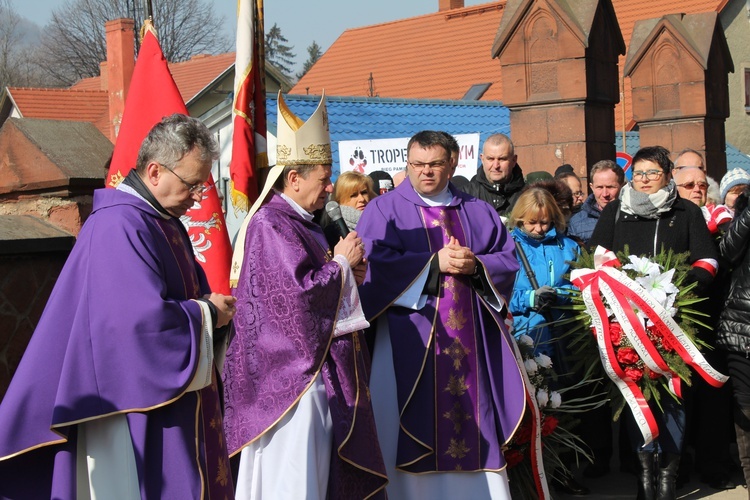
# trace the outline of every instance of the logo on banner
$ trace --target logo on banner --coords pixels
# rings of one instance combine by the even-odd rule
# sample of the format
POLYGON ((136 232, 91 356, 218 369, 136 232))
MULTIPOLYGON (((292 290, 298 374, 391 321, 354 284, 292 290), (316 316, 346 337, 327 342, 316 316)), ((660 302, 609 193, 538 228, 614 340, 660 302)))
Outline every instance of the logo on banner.
POLYGON ((352 168, 352 170, 363 174, 365 173, 365 168, 367 165, 367 160, 361 148, 360 147, 356 147, 349 160, 349 163, 352 168))
MULTIPOLYGON (((339 155, 339 163, 342 172, 351 170, 366 174, 376 171, 382 171, 394 175, 406 167, 408 137, 380 139, 361 139, 349 141, 339 141, 338 145, 339 155)), ((477 152, 479 148, 480 133, 472 134, 458 134, 454 136, 459 144, 460 153, 455 175, 461 175, 469 179, 476 173, 478 162, 477 152)))

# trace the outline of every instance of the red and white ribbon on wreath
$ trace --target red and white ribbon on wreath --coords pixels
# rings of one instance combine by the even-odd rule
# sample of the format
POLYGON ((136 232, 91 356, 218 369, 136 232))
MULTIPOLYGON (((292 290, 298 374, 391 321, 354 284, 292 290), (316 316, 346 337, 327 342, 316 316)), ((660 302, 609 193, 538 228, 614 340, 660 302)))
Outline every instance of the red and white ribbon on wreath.
POLYGON ((594 269, 576 269, 571 272, 571 280, 582 292, 583 301, 591 317, 601 359, 606 373, 619 389, 632 412, 643 436, 646 445, 658 436, 658 429, 652 413, 636 381, 627 376, 617 361, 615 351, 610 334, 610 321, 602 297, 606 299, 607 303, 630 343, 649 369, 668 377, 670 390, 678 396, 682 396, 679 376, 671 370, 648 335, 646 329, 632 308, 636 307, 653 323, 652 327, 675 351, 689 365, 708 383, 716 388, 722 386, 728 378, 711 367, 694 344, 659 302, 654 299, 642 286, 617 269, 620 263, 614 253, 598 246, 594 255, 594 269))
POLYGON ((536 388, 531 382, 526 371, 523 359, 515 339, 512 334, 513 330, 513 318, 509 310, 505 319, 505 324, 510 334, 512 348, 524 381, 525 395, 528 409, 531 413, 531 424, 532 422, 530 445, 530 459, 533 478, 539 500, 546 500, 551 498, 549 491, 543 462, 542 443, 542 437, 541 433, 542 429, 541 414, 536 398, 536 388))

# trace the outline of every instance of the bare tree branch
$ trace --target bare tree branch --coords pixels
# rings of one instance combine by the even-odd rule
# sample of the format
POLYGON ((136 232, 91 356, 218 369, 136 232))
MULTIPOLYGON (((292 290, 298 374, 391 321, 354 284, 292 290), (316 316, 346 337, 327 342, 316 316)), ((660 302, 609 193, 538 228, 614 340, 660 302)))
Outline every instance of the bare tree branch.
POLYGON ((24 28, 22 20, 15 10, 10 0, 0 0, 0 90, 8 86, 39 86, 42 81, 41 76, 31 62, 33 58, 33 48, 24 43, 24 28))
MULTIPOLYGON (((110 20, 132 16, 128 8, 128 0, 67 0, 63 6, 53 11, 52 18, 47 26, 42 40, 43 54, 38 63, 52 81, 66 85, 70 85, 83 78, 99 75, 99 62, 106 60, 106 44, 104 24, 110 20)), ((223 17, 215 15, 212 0, 160 0, 154 3, 154 22, 165 57, 171 62, 179 62, 201 53, 219 53, 231 50, 232 43, 223 32, 225 21, 223 17)))

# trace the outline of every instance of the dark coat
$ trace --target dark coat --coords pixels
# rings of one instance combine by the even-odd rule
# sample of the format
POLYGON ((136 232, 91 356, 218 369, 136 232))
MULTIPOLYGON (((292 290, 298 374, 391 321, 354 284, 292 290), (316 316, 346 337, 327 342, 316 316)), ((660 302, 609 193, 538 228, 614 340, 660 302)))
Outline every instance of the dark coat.
POLYGON ((748 252, 748 243, 750 243, 750 210, 746 209, 735 217, 719 244, 719 248, 722 256, 733 268, 727 299, 716 330, 717 337, 716 344, 727 350, 741 353, 750 354, 750 252, 748 252))
MULTIPOLYGON (((711 259, 718 260, 718 253, 699 207, 689 201, 677 197, 670 211, 663 213, 659 219, 647 219, 620 211, 621 200, 611 201, 602 212, 588 245, 592 250, 600 245, 616 253, 625 249, 626 244, 630 254, 650 257, 664 249, 671 249, 677 253, 689 252, 688 262, 691 264, 701 259, 711 259)), ((695 293, 702 294, 712 282, 714 276, 705 269, 693 267, 688 275, 688 282, 697 281, 699 286, 695 293)))
POLYGON ((584 202, 578 212, 573 215, 569 222, 567 232, 568 236, 575 237, 586 243, 591 237, 601 214, 601 210, 598 207, 593 194, 591 194, 584 202))
POLYGON ((488 203, 493 206, 499 215, 505 216, 511 211, 525 184, 523 173, 520 167, 516 165, 511 172, 511 179, 506 183, 496 184, 487 179, 486 175, 482 166, 478 168, 477 174, 462 191, 488 203))

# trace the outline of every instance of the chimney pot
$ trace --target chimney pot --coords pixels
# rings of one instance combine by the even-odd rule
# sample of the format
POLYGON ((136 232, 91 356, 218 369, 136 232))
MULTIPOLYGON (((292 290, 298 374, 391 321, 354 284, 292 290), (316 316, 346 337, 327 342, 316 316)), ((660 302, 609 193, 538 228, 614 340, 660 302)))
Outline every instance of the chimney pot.
POLYGON ((447 11, 455 9, 459 9, 464 8, 464 0, 439 0, 439 12, 447 11))

